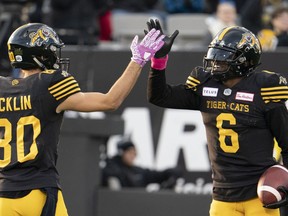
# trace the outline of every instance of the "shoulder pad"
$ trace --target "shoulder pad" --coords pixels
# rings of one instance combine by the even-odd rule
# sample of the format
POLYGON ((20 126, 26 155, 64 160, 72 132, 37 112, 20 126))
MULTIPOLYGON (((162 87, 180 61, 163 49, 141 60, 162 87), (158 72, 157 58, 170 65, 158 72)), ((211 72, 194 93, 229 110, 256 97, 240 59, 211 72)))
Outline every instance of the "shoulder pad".
POLYGON ((43 75, 47 75, 47 76, 51 75, 51 84, 57 83, 58 82, 62 80, 64 80, 69 77, 73 77, 72 75, 65 71, 61 70, 46 70, 42 72, 43 75))
POLYGON ((52 78, 49 86, 48 89, 51 95, 57 100, 63 99, 64 98, 68 96, 81 91, 81 90, 78 83, 74 78, 72 75, 65 71, 59 70, 57 70, 53 72, 53 78, 52 78))
POLYGON ((274 102, 278 102, 282 100, 287 100, 288 98, 288 90, 287 81, 285 77, 278 73, 272 72, 265 70, 264 70, 258 75, 260 75, 258 81, 260 81, 261 89, 261 94, 262 98, 265 103, 274 102))
POLYGON ((185 85, 187 89, 191 89, 196 88, 199 84, 204 83, 207 79, 211 77, 210 73, 205 72, 203 68, 204 67, 195 67, 190 74, 187 79, 185 85))

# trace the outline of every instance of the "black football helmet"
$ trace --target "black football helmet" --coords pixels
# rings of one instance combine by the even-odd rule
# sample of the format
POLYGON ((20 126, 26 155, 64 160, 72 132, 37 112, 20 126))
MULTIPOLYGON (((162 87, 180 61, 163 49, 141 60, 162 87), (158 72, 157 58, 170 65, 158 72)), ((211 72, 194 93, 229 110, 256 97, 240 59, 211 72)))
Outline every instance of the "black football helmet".
POLYGON ((260 65, 260 59, 262 51, 260 43, 258 39, 252 32, 247 29, 243 27, 237 26, 234 26, 225 28, 218 33, 212 41, 208 47, 207 55, 204 58, 204 70, 211 73, 212 76, 217 80, 223 81, 227 80, 231 78, 244 76, 248 74, 253 71, 256 67, 260 65))
POLYGON ((61 48, 64 47, 64 43, 61 41, 56 33, 53 29, 46 25, 41 23, 30 23, 22 26, 16 29, 9 38, 7 43, 8 47, 8 51, 9 57, 12 67, 17 68, 28 69, 32 69, 39 68, 43 70, 50 69, 59 69, 64 63, 67 70, 68 70, 69 59, 65 59, 61 58, 61 48))

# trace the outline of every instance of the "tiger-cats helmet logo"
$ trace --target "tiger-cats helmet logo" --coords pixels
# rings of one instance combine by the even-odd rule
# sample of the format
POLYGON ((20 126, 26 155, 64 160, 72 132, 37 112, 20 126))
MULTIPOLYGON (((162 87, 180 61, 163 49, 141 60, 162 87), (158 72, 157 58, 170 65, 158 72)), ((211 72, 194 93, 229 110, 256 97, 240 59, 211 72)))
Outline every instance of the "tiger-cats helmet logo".
POLYGON ((237 46, 238 49, 240 49, 246 45, 249 49, 253 48, 256 52, 261 52, 260 45, 260 43, 258 39, 250 33, 247 32, 247 33, 242 34, 242 38, 239 42, 237 46))
POLYGON ((49 39, 52 39, 55 43, 59 43, 59 42, 55 34, 51 29, 43 27, 43 28, 38 29, 37 32, 33 32, 29 35, 30 39, 31 37, 30 46, 34 47, 37 46, 42 46, 43 43, 49 41, 49 39))

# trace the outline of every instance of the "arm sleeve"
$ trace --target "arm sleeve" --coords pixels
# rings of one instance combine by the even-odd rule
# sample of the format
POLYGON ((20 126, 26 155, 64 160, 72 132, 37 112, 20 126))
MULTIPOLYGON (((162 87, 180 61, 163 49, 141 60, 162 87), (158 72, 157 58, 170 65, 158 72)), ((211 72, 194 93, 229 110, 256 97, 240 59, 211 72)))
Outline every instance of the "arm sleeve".
POLYGON ((287 168, 288 166, 288 114, 287 109, 284 103, 285 102, 281 103, 271 103, 270 106, 274 106, 272 110, 271 108, 266 114, 266 120, 269 125, 272 132, 278 143, 278 144, 282 151, 281 152, 283 163, 287 168))
POLYGON ((187 89, 185 85, 181 84, 173 86, 166 83, 165 69, 160 71, 151 68, 148 79, 148 86, 147 93, 148 101, 153 104, 158 106, 167 108, 184 109, 192 109, 198 106, 200 102, 198 97, 190 90, 192 89, 187 89))

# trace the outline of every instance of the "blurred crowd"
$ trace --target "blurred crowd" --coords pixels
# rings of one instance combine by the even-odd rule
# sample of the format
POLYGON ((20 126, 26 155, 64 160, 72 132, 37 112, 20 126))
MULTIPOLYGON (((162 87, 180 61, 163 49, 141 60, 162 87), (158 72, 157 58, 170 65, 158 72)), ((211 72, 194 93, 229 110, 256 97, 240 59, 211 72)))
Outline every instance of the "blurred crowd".
MULTIPOLYGON (((259 37, 264 51, 269 51, 274 50, 279 47, 288 46, 288 0, 176 0, 88 0, 0 0, 0 41, 1 49, 5 51, 7 37, 15 28, 21 24, 29 22, 42 22, 47 24, 54 28, 60 36, 66 45, 96 45, 102 42, 114 42, 118 39, 113 37, 113 32, 112 17, 114 14, 133 13, 145 13, 154 14, 163 18, 164 23, 165 18, 172 14, 192 14, 201 13, 209 15, 203 28, 207 29, 207 33, 203 39, 203 44, 205 48, 216 33, 224 27, 234 25, 240 25, 249 29, 259 37)), ((5 62, 6 56, 6 52, 1 52, 0 56, 1 62, 1 67, 7 67, 8 62, 5 62)))

